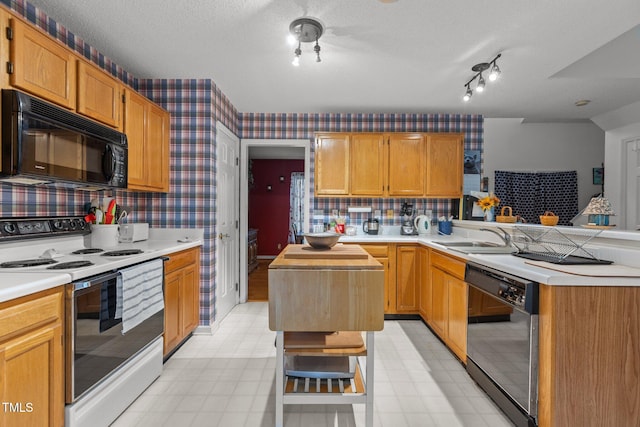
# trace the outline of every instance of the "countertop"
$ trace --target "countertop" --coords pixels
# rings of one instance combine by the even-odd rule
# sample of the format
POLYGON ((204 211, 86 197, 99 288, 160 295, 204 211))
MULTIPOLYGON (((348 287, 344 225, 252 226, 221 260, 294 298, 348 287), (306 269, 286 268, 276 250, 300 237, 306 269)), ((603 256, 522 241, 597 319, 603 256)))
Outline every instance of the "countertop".
MULTIPOLYGON (((202 246, 203 231, 199 229, 170 229, 150 228, 149 240, 131 243, 122 243, 117 246, 107 249, 128 249, 132 248, 144 250, 142 254, 125 257, 113 264, 117 269, 122 264, 130 265, 191 248, 202 246)), ((51 271, 53 272, 0 272, 0 303, 58 286, 67 284, 71 282, 71 277, 68 273, 51 271)), ((38 239, 31 244, 37 244, 36 242, 46 241, 46 239, 38 239)))
MULTIPOLYGON (((440 241, 466 241, 477 240, 501 243, 498 237, 491 233, 478 230, 482 227, 497 227, 505 224, 475 222, 471 221, 454 221, 454 231, 452 235, 440 235, 434 234, 410 236, 394 234, 342 236, 339 241, 343 243, 360 243, 364 244, 387 243, 397 243, 418 244, 433 248, 451 255, 539 283, 556 286, 640 286, 640 278, 614 277, 590 277, 565 273, 528 264, 525 259, 509 255, 487 254, 468 254, 450 249, 436 243, 440 241), (475 223, 467 226, 468 222, 475 223)), ((606 242, 607 238, 599 238, 598 241, 608 247, 602 249, 598 256, 607 259, 612 259, 616 263, 640 268, 640 245, 636 245, 635 251, 623 246, 618 247, 612 246, 620 239, 621 233, 608 232, 609 239, 615 239, 614 243, 606 242), (637 260, 634 265, 633 260, 637 260)), ((624 236, 626 240, 635 241, 634 237, 640 234, 631 232, 624 236)))

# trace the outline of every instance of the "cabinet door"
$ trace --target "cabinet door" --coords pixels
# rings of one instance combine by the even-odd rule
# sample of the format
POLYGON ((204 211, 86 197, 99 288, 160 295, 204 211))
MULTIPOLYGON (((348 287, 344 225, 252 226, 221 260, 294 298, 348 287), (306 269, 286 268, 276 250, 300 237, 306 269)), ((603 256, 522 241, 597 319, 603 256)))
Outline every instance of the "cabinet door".
POLYGON ((182 326, 181 334, 183 338, 193 331, 199 325, 199 281, 198 266, 192 264, 182 270, 180 289, 180 302, 182 326))
POLYGON ((180 289, 181 275, 180 270, 165 274, 164 300, 165 304, 164 337, 164 352, 165 356, 169 352, 180 342, 182 329, 180 311, 180 289))
POLYGON ((397 252, 396 287, 396 306, 398 312, 418 312, 418 286, 416 286, 418 275, 418 263, 417 248, 413 246, 397 246, 397 252))
POLYGON ((320 134, 316 136, 315 155, 315 188, 316 196, 345 196, 349 194, 349 164, 350 162, 349 135, 345 134, 320 134))
POLYGON ((446 339, 446 335, 448 314, 448 303, 447 274, 443 271, 437 268, 432 268, 431 271, 432 308, 432 314, 429 319, 429 323, 433 329, 442 339, 446 339))
POLYGON ((352 134, 350 144, 350 194, 354 196, 382 196, 384 192, 384 139, 382 134, 352 134))
POLYGON ((170 114, 143 96, 131 90, 126 89, 125 96, 124 131, 127 135, 128 143, 128 188, 134 190, 169 192, 169 151, 170 139, 170 114))
POLYGON ((76 59, 73 52, 35 28, 14 18, 11 20, 12 36, 10 52, 11 62, 13 68, 10 78, 11 85, 69 109, 76 109, 76 59))
POLYGON ((64 393, 65 389, 63 328, 64 302, 63 288, 57 288, 0 304, 0 399, 4 405, 0 413, 0 426, 64 426, 64 393))
POLYGON ((121 86, 119 82, 111 77, 104 71, 94 66, 83 61, 78 61, 78 87, 77 110, 78 112, 101 122, 109 126, 119 129, 121 128, 121 112, 123 107, 121 96, 121 86))
POLYGON ((148 119, 147 102, 146 98, 127 88, 125 92, 124 132, 127 136, 128 148, 128 185, 133 188, 146 185, 145 158, 145 142, 146 124, 148 119))
POLYGON ((400 134, 389 136, 388 153, 388 192, 389 196, 422 196, 425 191, 425 166, 426 162, 425 147, 425 139, 423 135, 419 134, 400 134))
POLYGON ((169 192, 169 172, 170 118, 167 112, 149 101, 147 101, 148 115, 148 119, 145 137, 145 159, 147 162, 145 168, 148 172, 146 180, 145 186, 151 189, 165 192, 169 192))
POLYGON ((466 349, 467 327, 468 312, 467 297, 467 286, 465 282, 452 276, 448 276, 448 320, 447 343, 451 349, 463 362, 466 361, 466 349))
POLYGON ((463 176, 463 136, 460 134, 429 134, 427 141, 426 195, 450 198, 458 198, 462 196, 463 176))
POLYGON ((16 411, 4 409, 0 418, 5 426, 62 426, 64 413, 63 386, 64 382, 63 373, 63 367, 62 328, 60 324, 56 324, 43 327, 11 340, 0 346, 0 368, 3 390, 3 402, 8 402, 21 407, 16 411))
POLYGON ((432 311, 432 295, 430 271, 429 256, 429 252, 427 248, 423 247, 418 247, 419 270, 420 274, 419 275, 419 311, 425 321, 430 319, 432 311))

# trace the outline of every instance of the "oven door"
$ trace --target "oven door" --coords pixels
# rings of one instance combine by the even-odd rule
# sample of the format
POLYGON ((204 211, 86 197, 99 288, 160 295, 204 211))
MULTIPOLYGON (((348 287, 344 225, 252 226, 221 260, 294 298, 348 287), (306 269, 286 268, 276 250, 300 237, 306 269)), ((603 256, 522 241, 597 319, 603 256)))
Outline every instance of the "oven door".
POLYGON ((159 312, 123 335, 121 293, 118 289, 119 272, 112 272, 68 285, 67 298, 67 334, 68 340, 66 360, 67 365, 66 402, 71 403, 108 376, 162 333, 164 311, 159 312))
MULTIPOLYGON (((537 379, 538 315, 529 313, 484 292, 470 284, 468 301, 469 309, 467 339, 468 371, 481 385, 473 371, 480 371, 489 377, 491 383, 519 407, 520 411, 533 419, 537 417, 537 379)), ((498 402, 500 397, 491 396, 498 402)), ((485 390, 491 395, 490 390, 485 390)), ((527 425, 525 420, 522 425, 527 425)))

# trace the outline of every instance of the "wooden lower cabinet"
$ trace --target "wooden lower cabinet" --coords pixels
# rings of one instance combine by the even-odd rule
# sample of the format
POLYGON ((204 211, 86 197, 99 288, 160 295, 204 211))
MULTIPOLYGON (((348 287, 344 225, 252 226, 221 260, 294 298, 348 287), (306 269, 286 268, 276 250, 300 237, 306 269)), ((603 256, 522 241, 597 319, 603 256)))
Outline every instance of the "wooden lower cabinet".
POLYGON ((389 244, 383 243, 379 244, 358 244, 384 266, 384 309, 385 314, 396 313, 395 279, 395 274, 392 274, 392 267, 395 263, 395 251, 393 251, 393 257, 389 244))
POLYGON ((199 323, 199 270, 200 248, 194 248, 169 255, 169 259, 165 264, 165 314, 164 337, 164 356, 168 355, 190 335, 199 323))
POLYGON ((417 283, 419 279, 419 268, 418 245, 398 245, 396 249, 396 309, 398 313, 418 313, 419 298, 417 283))
POLYGON ((431 316, 425 320, 459 359, 466 363, 466 344, 468 311, 467 290, 467 285, 464 281, 465 262, 462 260, 432 249, 429 255, 430 266, 431 316))
POLYGON ((426 247, 421 246, 417 249, 418 257, 419 272, 418 279, 418 283, 415 285, 418 287, 419 301, 418 311, 422 318, 426 321, 431 317, 433 304, 432 291, 430 272, 429 251, 426 247))
POLYGON ((3 406, 0 411, 0 426, 49 426, 60 427, 64 426, 64 345, 63 340, 64 316, 64 297, 63 286, 0 304, 0 397, 3 406))

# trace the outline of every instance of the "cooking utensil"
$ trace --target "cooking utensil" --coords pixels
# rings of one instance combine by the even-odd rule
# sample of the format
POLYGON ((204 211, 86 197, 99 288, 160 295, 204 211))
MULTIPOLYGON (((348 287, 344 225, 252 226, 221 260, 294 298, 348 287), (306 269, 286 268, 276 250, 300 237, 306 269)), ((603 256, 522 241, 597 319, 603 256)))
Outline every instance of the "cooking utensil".
POLYGON ((106 211, 105 212, 105 224, 113 224, 115 220, 116 204, 116 203, 115 199, 111 199, 108 206, 106 211))
POLYGON ((101 209, 97 208, 95 210, 95 224, 101 224, 103 223, 104 215, 101 209))

